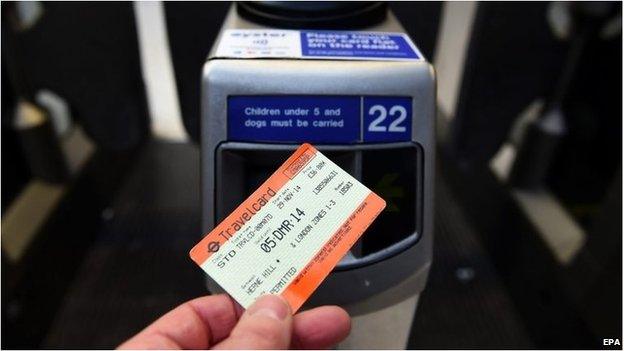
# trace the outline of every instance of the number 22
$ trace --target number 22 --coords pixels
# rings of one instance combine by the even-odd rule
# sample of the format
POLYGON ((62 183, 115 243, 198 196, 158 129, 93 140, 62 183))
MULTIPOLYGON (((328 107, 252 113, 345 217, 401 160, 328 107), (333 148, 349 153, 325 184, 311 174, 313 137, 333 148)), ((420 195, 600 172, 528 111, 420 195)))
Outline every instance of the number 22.
POLYGON ((373 105, 369 110, 368 114, 373 116, 378 115, 368 126, 368 131, 373 132, 405 132, 407 127, 399 125, 407 118, 407 112, 404 106, 396 105, 391 107, 389 113, 391 117, 397 117, 390 125, 387 129, 386 126, 380 125, 387 117, 388 113, 385 107, 381 105, 373 105))

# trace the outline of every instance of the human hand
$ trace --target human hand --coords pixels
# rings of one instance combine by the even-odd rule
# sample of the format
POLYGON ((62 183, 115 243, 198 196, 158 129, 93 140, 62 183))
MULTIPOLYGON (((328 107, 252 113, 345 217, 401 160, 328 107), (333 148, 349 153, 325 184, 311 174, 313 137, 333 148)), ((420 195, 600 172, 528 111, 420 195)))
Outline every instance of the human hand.
POLYGON ((283 298, 275 295, 264 295, 245 311, 230 296, 222 294, 198 298, 187 302, 174 309, 119 346, 119 349, 277 349, 295 348, 302 349, 322 349, 331 347, 346 338, 350 330, 350 318, 344 309, 334 306, 323 306, 299 313, 293 316, 289 306, 283 298))

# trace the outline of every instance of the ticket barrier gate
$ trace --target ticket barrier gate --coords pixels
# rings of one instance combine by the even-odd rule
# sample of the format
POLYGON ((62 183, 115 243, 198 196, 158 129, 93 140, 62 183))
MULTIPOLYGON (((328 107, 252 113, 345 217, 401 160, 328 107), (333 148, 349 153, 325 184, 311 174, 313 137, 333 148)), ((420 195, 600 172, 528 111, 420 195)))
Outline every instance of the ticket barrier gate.
MULTIPOLYGON (((269 3, 243 3, 233 6, 226 19, 219 38, 203 68, 201 133, 203 229, 206 233, 223 219, 254 190, 303 142, 310 142, 336 163, 386 200, 388 206, 304 306, 338 304, 364 319, 353 328, 385 318, 374 313, 385 313, 390 322, 403 323, 402 328, 408 331, 419 292, 424 288, 431 261, 433 224, 435 80, 432 67, 416 49, 402 39, 404 31, 393 15, 383 7, 384 16, 379 16, 379 7, 369 27, 347 33, 310 30, 314 23, 305 22, 306 31, 266 27, 262 11, 285 17, 291 4, 269 3), (342 50, 359 41, 366 43, 384 41, 384 47, 362 52, 342 50), (340 51, 324 50, 313 52, 312 48, 326 44, 338 42, 340 51), (291 56, 302 52, 317 56, 311 59, 291 56), (288 51, 300 44, 302 51, 294 54, 288 51), (305 42, 309 38, 313 41, 291 44, 295 38, 305 42), (393 51, 399 58, 392 60, 393 51)), ((404 335, 386 336, 389 343, 368 343, 382 348, 404 347, 404 335)), ((209 280, 210 291, 220 291, 219 285, 209 280)), ((295 5, 297 14, 306 9, 304 5, 295 5)), ((366 343, 366 335, 361 335, 360 342, 366 343)), ((294 20, 285 24, 292 29, 294 20)), ((361 18, 352 23, 364 23, 361 18)))

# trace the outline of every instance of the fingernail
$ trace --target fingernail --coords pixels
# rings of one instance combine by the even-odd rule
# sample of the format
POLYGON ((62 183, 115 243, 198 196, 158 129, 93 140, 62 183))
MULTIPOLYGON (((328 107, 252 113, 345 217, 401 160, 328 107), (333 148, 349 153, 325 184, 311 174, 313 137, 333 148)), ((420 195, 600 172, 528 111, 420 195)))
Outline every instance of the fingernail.
POLYGON ((251 316, 260 316, 272 318, 279 321, 283 321, 290 313, 290 309, 285 300, 281 296, 275 295, 266 295, 261 297, 247 310, 247 314, 251 316))

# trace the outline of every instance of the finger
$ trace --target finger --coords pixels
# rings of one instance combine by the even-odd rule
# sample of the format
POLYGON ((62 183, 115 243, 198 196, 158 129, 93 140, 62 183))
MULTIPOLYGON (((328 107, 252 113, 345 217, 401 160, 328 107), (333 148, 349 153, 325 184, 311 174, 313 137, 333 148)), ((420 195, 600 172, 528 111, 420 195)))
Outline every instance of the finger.
POLYGON ((334 346, 345 339, 349 334, 351 327, 351 320, 347 312, 342 308, 335 306, 323 306, 299 313, 294 317, 293 336, 292 347, 303 349, 326 349, 334 346))
POLYGON ((229 337, 214 347, 217 349, 284 349, 290 346, 292 330, 292 313, 290 308, 286 301, 280 296, 276 295, 266 295, 261 297, 252 305, 247 310, 242 316, 239 322, 232 331, 229 337))
POLYGON ((240 315, 240 311, 233 300, 228 295, 216 295, 198 298, 184 303, 157 320, 138 334, 119 346, 120 349, 169 349, 173 348, 198 349, 206 348, 226 338, 236 323, 240 315))

